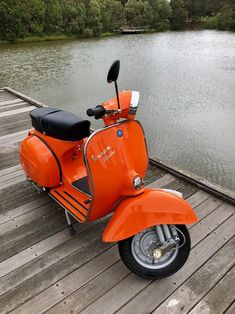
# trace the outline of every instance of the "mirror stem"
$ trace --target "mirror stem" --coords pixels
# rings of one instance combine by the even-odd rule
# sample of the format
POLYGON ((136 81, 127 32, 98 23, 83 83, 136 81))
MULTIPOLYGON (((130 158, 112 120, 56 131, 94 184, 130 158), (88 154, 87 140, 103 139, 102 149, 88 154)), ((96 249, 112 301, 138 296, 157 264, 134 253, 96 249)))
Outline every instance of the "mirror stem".
POLYGON ((118 105, 118 109, 120 109, 120 104, 119 97, 118 88, 117 81, 115 81, 115 87, 117 99, 118 105))

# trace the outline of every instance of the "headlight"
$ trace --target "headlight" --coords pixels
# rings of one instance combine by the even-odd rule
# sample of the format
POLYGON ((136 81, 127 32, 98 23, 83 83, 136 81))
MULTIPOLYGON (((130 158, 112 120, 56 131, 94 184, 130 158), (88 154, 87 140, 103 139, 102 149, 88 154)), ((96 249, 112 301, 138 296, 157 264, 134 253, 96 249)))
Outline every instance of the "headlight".
POLYGON ((136 176, 133 181, 133 184, 134 188, 138 190, 142 188, 141 187, 143 186, 143 181, 141 177, 140 176, 136 176))

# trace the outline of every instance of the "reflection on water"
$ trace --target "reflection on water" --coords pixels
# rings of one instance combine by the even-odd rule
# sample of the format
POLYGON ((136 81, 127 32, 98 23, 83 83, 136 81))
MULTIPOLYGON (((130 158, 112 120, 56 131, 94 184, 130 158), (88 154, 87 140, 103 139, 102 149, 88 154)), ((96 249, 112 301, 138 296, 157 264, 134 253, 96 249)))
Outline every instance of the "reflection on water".
MULTIPOLYGON (((177 166, 195 173, 231 189, 235 189, 235 169, 234 165, 235 149, 235 33, 208 31, 197 31, 195 32, 172 32, 156 34, 135 35, 92 40, 53 42, 0 46, 0 86, 9 86, 49 105, 54 105, 71 111, 85 117, 85 112, 87 108, 95 105, 113 96, 114 88, 106 83, 106 74, 111 63, 116 59, 121 59, 121 67, 119 83, 120 89, 128 89, 139 90, 141 94, 141 99, 138 116, 145 128, 150 156, 155 156, 177 166)), ((97 128, 101 123, 92 121, 97 128)))

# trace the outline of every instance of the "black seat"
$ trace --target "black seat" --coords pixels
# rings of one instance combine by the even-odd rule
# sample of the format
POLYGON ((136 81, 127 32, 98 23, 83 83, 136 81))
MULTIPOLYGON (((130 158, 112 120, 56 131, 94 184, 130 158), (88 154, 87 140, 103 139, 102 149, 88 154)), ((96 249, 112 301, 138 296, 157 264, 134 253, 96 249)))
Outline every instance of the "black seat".
POLYGON ((87 120, 83 120, 75 115, 57 108, 44 107, 42 108, 38 108, 31 111, 30 115, 33 127, 38 131, 49 136, 62 140, 69 141, 75 141, 80 140, 89 136, 90 134, 90 122, 87 120))

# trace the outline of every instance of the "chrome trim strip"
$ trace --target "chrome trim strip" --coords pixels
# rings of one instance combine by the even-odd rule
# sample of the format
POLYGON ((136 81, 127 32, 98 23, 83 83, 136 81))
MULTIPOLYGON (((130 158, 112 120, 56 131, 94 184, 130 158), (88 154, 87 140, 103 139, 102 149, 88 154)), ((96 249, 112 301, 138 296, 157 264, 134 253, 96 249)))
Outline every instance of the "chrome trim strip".
POLYGON ((141 126, 144 138, 145 144, 147 155, 147 161, 148 159, 147 166, 145 171, 145 175, 146 175, 149 165, 150 161, 149 163, 149 157, 147 143, 144 129, 141 123, 139 123, 141 122, 137 120, 133 120, 136 121, 141 126))
POLYGON ((88 198, 92 197, 90 196, 92 195, 88 194, 85 192, 72 185, 73 188, 81 193, 86 195, 87 197, 88 195, 88 198))

